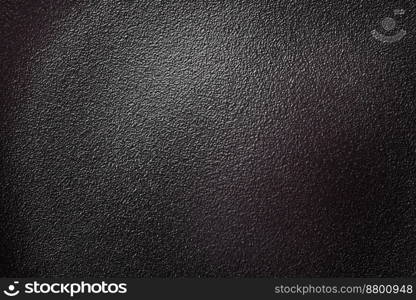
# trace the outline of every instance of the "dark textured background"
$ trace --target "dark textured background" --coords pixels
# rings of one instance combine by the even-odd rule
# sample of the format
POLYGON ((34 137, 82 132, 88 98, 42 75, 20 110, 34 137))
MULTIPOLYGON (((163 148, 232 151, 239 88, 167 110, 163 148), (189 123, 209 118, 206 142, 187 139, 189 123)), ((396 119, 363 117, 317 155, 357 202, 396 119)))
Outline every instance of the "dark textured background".
POLYGON ((416 274, 416 198, 415 5, 413 1, 235 1, 206 2, 163 1, 1 1, 0 20, 0 185, 0 276, 132 276, 411 276, 416 274), (407 9, 406 16, 396 18, 409 33, 399 44, 382 44, 370 38, 371 29, 380 29, 379 22, 396 8, 407 9))

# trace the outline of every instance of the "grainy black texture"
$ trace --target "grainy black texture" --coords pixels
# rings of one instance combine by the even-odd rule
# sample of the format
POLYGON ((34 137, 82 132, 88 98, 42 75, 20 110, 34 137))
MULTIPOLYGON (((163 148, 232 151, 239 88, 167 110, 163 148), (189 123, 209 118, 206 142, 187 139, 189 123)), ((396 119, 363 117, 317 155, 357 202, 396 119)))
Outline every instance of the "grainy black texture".
POLYGON ((412 276, 416 270, 416 134, 414 4, 410 1, 222 1, 218 2, 180 1, 1 1, 0 20, 0 94, 1 199, 0 208, 0 276, 111 276, 115 277, 188 276, 412 276), (380 29, 379 22, 396 8, 406 8, 406 15, 396 18, 409 34, 398 44, 383 44, 371 38, 371 29, 380 29))

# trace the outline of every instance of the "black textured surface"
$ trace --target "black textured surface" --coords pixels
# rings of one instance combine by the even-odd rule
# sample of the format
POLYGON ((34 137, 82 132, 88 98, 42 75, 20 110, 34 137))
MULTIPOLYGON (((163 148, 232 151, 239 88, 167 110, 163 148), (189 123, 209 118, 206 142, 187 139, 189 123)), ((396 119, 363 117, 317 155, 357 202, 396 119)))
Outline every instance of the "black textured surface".
POLYGON ((293 1, 253 1, 221 2, 115 1, 91 2, 73 1, 1 1, 0 22, 1 53, 0 146, 1 164, 0 243, 0 276, 338 276, 412 276, 416 270, 416 135, 414 5, 411 1, 293 1), (383 44, 372 39, 370 33, 395 8, 406 8, 406 14, 398 19, 409 34, 398 44, 383 44))

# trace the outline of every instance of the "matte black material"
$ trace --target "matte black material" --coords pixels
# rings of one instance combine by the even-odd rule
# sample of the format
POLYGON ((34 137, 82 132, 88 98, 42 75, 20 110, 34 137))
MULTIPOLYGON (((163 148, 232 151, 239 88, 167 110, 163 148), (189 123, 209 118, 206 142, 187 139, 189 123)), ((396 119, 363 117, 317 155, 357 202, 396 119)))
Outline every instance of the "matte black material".
POLYGON ((416 270, 416 200, 415 5, 410 1, 211 1, 144 1, 128 1, 1 1, 0 20, 0 119, 0 193, 0 276, 108 276, 118 277, 181 276, 412 276, 416 270), (394 17, 408 34, 399 42, 390 44, 381 43, 371 37, 371 29, 380 30, 380 21, 398 8, 406 9, 405 15, 394 17))

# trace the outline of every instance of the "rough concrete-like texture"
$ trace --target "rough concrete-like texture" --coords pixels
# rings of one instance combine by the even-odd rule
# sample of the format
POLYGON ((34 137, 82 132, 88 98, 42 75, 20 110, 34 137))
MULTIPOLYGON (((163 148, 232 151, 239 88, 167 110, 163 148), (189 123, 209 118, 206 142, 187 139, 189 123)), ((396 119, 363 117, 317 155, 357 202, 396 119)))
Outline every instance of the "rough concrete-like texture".
POLYGON ((416 199, 415 4, 410 1, 234 1, 205 2, 195 1, 11 1, 1 1, 0 20, 0 276, 109 276, 114 277, 189 276, 303 276, 412 276, 416 270, 416 199), (399 27, 409 32, 401 42, 384 45, 371 37, 371 29, 382 31, 380 21, 398 8, 407 9, 404 16, 395 16, 399 27))

